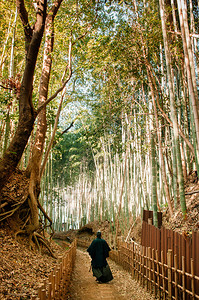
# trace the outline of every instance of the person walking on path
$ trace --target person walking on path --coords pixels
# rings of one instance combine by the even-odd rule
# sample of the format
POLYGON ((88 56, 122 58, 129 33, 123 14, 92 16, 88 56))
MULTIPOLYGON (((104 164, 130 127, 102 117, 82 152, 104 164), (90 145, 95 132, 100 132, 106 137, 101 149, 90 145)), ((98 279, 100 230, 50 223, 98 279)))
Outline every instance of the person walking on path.
POLYGON ((103 283, 111 281, 113 278, 112 273, 108 264, 106 258, 109 257, 109 251, 111 250, 109 246, 105 240, 101 238, 101 233, 99 230, 97 233, 97 238, 93 240, 91 244, 88 248, 87 251, 91 257, 92 261, 91 260, 91 264, 93 275, 99 283, 103 283))

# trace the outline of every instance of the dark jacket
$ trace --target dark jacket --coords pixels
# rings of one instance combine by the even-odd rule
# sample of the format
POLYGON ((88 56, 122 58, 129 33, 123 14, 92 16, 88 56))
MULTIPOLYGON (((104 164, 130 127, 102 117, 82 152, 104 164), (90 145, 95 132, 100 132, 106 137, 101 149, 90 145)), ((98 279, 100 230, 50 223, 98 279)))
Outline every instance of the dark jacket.
POLYGON ((106 259, 109 255, 110 248, 105 240, 98 237, 91 243, 87 250, 92 259, 92 261, 91 263, 93 268, 101 268, 107 265, 107 263, 106 259))

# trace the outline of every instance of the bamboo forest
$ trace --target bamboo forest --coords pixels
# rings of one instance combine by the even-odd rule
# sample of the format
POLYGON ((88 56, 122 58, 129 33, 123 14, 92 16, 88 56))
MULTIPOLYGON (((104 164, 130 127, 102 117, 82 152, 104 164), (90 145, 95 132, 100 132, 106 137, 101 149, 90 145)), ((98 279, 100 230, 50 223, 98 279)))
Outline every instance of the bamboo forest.
MULTIPOLYGON (((113 249, 118 250, 118 237, 123 236, 127 242, 138 220, 144 220, 144 212, 152 211, 152 225, 158 230, 160 213, 164 225, 190 238, 199 233, 199 188, 198 184, 199 162, 199 0, 38 0, 1 0, 0 5, 0 195, 0 230, 12 230, 16 241, 26 241, 28 249, 46 249, 55 258, 54 247, 50 245, 48 239, 55 233, 83 232, 102 228, 102 224, 109 224, 110 235, 105 237, 113 249), (95 229, 87 224, 97 224, 95 229)), ((95 299, 90 296, 86 298, 59 296, 55 293, 54 298, 32 297, 17 291, 0 294, 0 299, 95 299)), ((167 299, 199 299, 199 282, 186 294, 182 279, 182 294, 167 299)), ((125 259, 115 253, 114 260, 123 264, 125 259)), ((126 295, 124 299, 143 299, 137 296, 126 295)), ((192 276, 196 282, 199 278, 199 269, 192 276)), ((168 270, 167 281, 169 298, 170 292, 168 270)), ((109 299, 122 299, 114 294, 109 299)), ((144 299, 153 299, 145 294, 144 299)))

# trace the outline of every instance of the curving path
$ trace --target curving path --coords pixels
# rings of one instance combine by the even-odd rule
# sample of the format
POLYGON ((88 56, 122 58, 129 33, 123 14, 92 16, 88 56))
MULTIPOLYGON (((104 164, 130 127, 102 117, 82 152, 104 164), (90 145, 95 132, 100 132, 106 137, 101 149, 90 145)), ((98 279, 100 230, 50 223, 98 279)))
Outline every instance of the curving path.
POLYGON ((110 282, 105 284, 100 284, 96 282, 91 270, 89 272, 90 266, 90 258, 88 254, 85 250, 81 250, 77 249, 77 253, 75 265, 72 276, 72 280, 70 288, 70 293, 65 300, 127 300, 131 300, 135 299, 144 300, 154 299, 153 296, 148 293, 135 281, 132 278, 128 272, 124 270, 114 262, 110 260, 108 261, 112 271, 114 279, 110 282))

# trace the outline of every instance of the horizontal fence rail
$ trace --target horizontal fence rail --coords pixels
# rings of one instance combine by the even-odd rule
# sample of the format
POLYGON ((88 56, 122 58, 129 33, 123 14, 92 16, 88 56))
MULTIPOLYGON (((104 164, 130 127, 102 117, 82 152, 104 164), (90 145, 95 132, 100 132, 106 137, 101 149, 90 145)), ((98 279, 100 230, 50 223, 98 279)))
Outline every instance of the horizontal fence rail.
POLYGON ((72 244, 70 246, 69 250, 66 251, 66 253, 62 259, 61 263, 51 272, 48 278, 48 280, 44 280, 42 284, 40 286, 38 290, 37 296, 32 296, 31 300, 57 300, 64 299, 63 297, 67 292, 68 286, 69 288, 70 279, 75 260, 76 254, 77 241, 75 239, 72 244))

